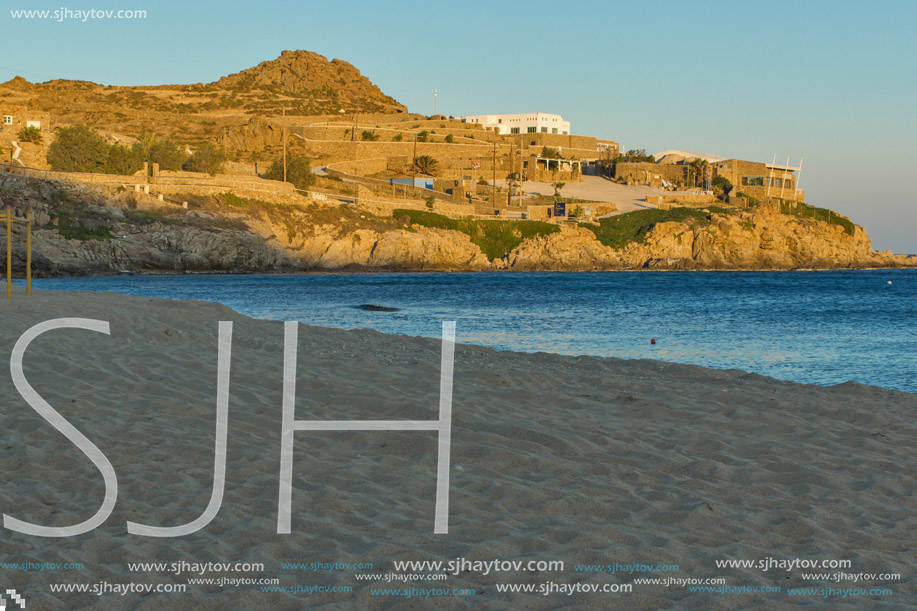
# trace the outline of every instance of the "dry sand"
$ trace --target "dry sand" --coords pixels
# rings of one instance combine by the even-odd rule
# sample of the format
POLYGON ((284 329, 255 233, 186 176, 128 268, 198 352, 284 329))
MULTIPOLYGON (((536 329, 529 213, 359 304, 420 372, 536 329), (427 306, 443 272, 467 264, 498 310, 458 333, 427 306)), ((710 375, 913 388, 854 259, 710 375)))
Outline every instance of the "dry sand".
MULTIPOLYGON (((25 403, 14 390, 7 362, 16 339, 30 326, 53 318, 77 316, 111 321, 111 336, 79 330, 54 331, 35 340, 26 354, 25 371, 32 386, 107 455, 119 476, 119 499, 111 518, 94 532, 65 540, 33 537, 1 530, 0 562, 82 562, 83 569, 38 572, 0 569, 0 586, 24 593, 30 609, 119 609, 482 608, 721 609, 784 608, 804 604, 816 608, 898 608, 915 606, 914 550, 917 546, 917 444, 914 423, 917 395, 849 383, 827 388, 778 381, 757 375, 658 362, 499 352, 481 347, 457 346, 455 362, 450 534, 433 535, 436 439, 431 432, 313 432, 296 434, 292 535, 276 535, 280 433, 283 329, 281 323, 253 320, 220 305, 80 292, 37 291, 29 298, 18 292, 0 305, 2 513, 41 524, 66 526, 93 515, 103 498, 103 478, 87 458, 25 403), (204 577, 279 578, 282 586, 349 585, 350 593, 262 593, 259 587, 188 586, 188 594, 106 595, 51 593, 51 583, 186 583, 188 575, 128 571, 127 562, 264 562, 263 573, 211 573, 204 577), (211 496, 218 320, 234 320, 226 495, 215 521, 198 533, 174 540, 127 535, 126 521, 165 526, 187 523, 200 515, 211 496), (827 599, 756 593, 693 593, 684 588, 636 584, 630 594, 498 594, 498 583, 633 583, 634 577, 725 578, 730 586, 891 587, 893 595, 827 599), (353 573, 390 573, 393 560, 447 560, 458 557, 476 560, 564 560, 563 572, 464 574, 443 581, 392 583, 357 581, 353 573), (856 584, 800 580, 800 570, 716 569, 715 559, 767 559, 852 559, 851 572, 901 573, 901 582, 856 584), (679 564, 679 573, 620 575, 574 570, 574 564, 614 564, 679 564), (372 595, 371 587, 473 588, 473 597, 408 598, 372 595), (372 571, 317 571, 281 569, 281 562, 372 562, 372 571)), ((300 327, 297 419, 436 419, 440 342, 372 332, 300 327)))

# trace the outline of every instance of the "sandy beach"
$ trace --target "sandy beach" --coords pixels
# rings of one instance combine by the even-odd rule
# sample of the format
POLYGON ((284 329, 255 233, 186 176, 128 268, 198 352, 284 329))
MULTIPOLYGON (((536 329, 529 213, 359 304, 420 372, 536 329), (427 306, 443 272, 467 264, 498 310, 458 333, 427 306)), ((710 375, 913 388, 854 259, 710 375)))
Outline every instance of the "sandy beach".
MULTIPOLYGON (((109 321, 111 334, 59 329, 37 337, 26 352, 23 372, 40 395, 105 454, 118 476, 118 503, 104 524, 88 534, 55 540, 1 530, 0 563, 81 564, 81 569, 0 570, 0 586, 23 593, 30 609, 221 609, 586 608, 604 609, 905 608, 917 605, 913 550, 917 545, 915 395, 852 383, 823 387, 780 381, 737 370, 716 370, 664 362, 501 352, 463 344, 459 326, 454 369, 449 534, 433 534, 437 446, 433 432, 299 432, 295 435, 291 535, 276 534, 283 374, 283 323, 251 319, 221 305, 96 293, 16 290, 13 300, 0 302, 0 444, 2 514, 38 524, 60 526, 78 523, 95 514, 104 496, 103 477, 86 456, 31 408, 15 390, 8 364, 15 341, 34 324, 67 316, 109 321), (168 539, 129 535, 126 522, 173 527, 196 519, 210 500, 213 475, 218 321, 233 321, 225 496, 215 520, 196 534, 168 539), (563 570, 462 571, 443 580, 386 580, 385 575, 430 572, 396 570, 393 562, 457 560, 563 561, 563 570), (803 573, 837 573, 836 569, 720 568, 717 560, 850 560, 845 574, 900 574, 900 579, 831 582, 831 578, 803 578, 803 573), (104 584, 184 584, 186 592, 110 593, 53 592, 50 584, 104 584), (630 592, 520 593, 498 591, 507 584, 631 584, 630 592), (263 570, 170 571, 130 569, 130 563, 263 563, 263 570), (189 578, 274 579, 284 588, 334 587, 342 591, 263 591, 264 584, 189 583, 189 578), (749 590, 693 591, 683 585, 645 584, 635 579, 726 579, 722 586, 749 590), (890 588, 888 595, 790 595, 797 588, 890 588), (449 595, 379 593, 384 589, 451 590, 449 595), (611 572, 595 565, 648 565, 611 572), (333 563, 373 565, 369 568, 329 568, 333 563)), ((301 420, 429 420, 438 417, 440 340, 299 326, 296 415, 301 420)))

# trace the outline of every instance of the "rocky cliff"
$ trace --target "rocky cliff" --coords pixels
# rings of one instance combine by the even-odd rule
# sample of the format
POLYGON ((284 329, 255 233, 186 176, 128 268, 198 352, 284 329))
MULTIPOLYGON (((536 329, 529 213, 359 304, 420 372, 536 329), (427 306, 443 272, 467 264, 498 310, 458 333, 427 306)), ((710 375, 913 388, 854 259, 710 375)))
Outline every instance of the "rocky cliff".
MULTIPOLYGON (((915 266, 917 259, 874 251, 863 228, 786 214, 772 206, 719 212, 696 211, 682 220, 657 222, 639 228, 625 244, 612 244, 598 226, 563 223, 555 233, 515 240, 502 256, 486 257, 474 227, 464 232, 421 225, 407 217, 380 217, 358 208, 321 203, 276 204, 232 198, 229 204, 218 197, 189 197, 189 208, 160 203, 150 197, 130 192, 107 192, 0 174, 0 197, 19 217, 31 210, 35 217, 33 269, 36 276, 46 275, 133 272, 241 272, 365 269, 428 270, 521 270, 706 269, 775 269, 915 266)), ((14 268, 21 273, 25 264, 24 226, 17 224, 14 236, 14 268)))
POLYGON ((644 238, 617 249, 603 245, 589 229, 572 224, 565 225, 560 233, 525 242, 514 250, 507 259, 506 266, 513 269, 526 270, 568 269, 573 270, 606 269, 767 269, 891 267, 917 264, 917 260, 872 249, 870 239, 862 227, 851 225, 852 232, 841 225, 781 213, 777 206, 760 206, 753 209, 728 213, 710 213, 703 223, 665 221, 648 228, 644 238))

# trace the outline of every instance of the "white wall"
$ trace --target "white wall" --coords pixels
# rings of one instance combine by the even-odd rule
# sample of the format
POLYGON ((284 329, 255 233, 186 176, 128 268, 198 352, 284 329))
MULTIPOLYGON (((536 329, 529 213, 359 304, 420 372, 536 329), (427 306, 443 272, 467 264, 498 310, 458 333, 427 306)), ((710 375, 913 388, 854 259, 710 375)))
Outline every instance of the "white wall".
POLYGON ((513 114, 491 115, 477 115, 460 117, 464 122, 482 125, 486 128, 494 129, 500 134, 523 133, 553 133, 565 135, 570 133, 570 123, 557 114, 539 113, 517 113, 513 114), (534 128, 535 132, 529 132, 530 128, 534 128), (514 133, 514 129, 519 130, 514 133))

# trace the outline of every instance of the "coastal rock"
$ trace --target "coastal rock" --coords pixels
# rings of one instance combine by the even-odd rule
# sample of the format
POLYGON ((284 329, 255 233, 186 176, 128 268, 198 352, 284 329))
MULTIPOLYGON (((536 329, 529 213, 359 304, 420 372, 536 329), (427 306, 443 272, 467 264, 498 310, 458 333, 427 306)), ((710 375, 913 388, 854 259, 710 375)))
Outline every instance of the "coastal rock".
MULTIPOLYGON (((917 259, 873 250, 865 230, 849 223, 833 223, 780 213, 775 207, 764 206, 723 214, 696 215, 687 220, 660 222, 642 229, 626 246, 617 249, 602 243, 588 226, 563 222, 555 233, 524 240, 505 256, 490 260, 466 233, 418 225, 403 226, 387 218, 324 204, 312 218, 308 207, 287 207, 283 214, 262 205, 247 209, 204 205, 192 210, 177 210, 148 196, 93 190, 84 186, 55 188, 47 182, 8 176, 2 179, 4 199, 18 216, 34 213, 33 269, 36 276, 137 271, 259 272, 289 270, 391 269, 408 270, 559 270, 580 271, 626 269, 778 269, 916 266, 917 259)), ((14 225, 13 269, 21 274, 25 267, 24 226, 14 225)))
POLYGON ((374 244, 368 265, 372 267, 398 268, 424 270, 481 270, 489 267, 487 259, 478 247, 472 243, 468 236, 458 232, 420 227, 414 232, 403 230, 390 231, 382 235, 374 244))
POLYGON ((601 244, 591 231, 571 225, 562 225, 559 233, 525 241, 513 250, 507 257, 507 267, 517 271, 540 270, 592 270, 622 267, 622 261, 619 253, 601 244))

